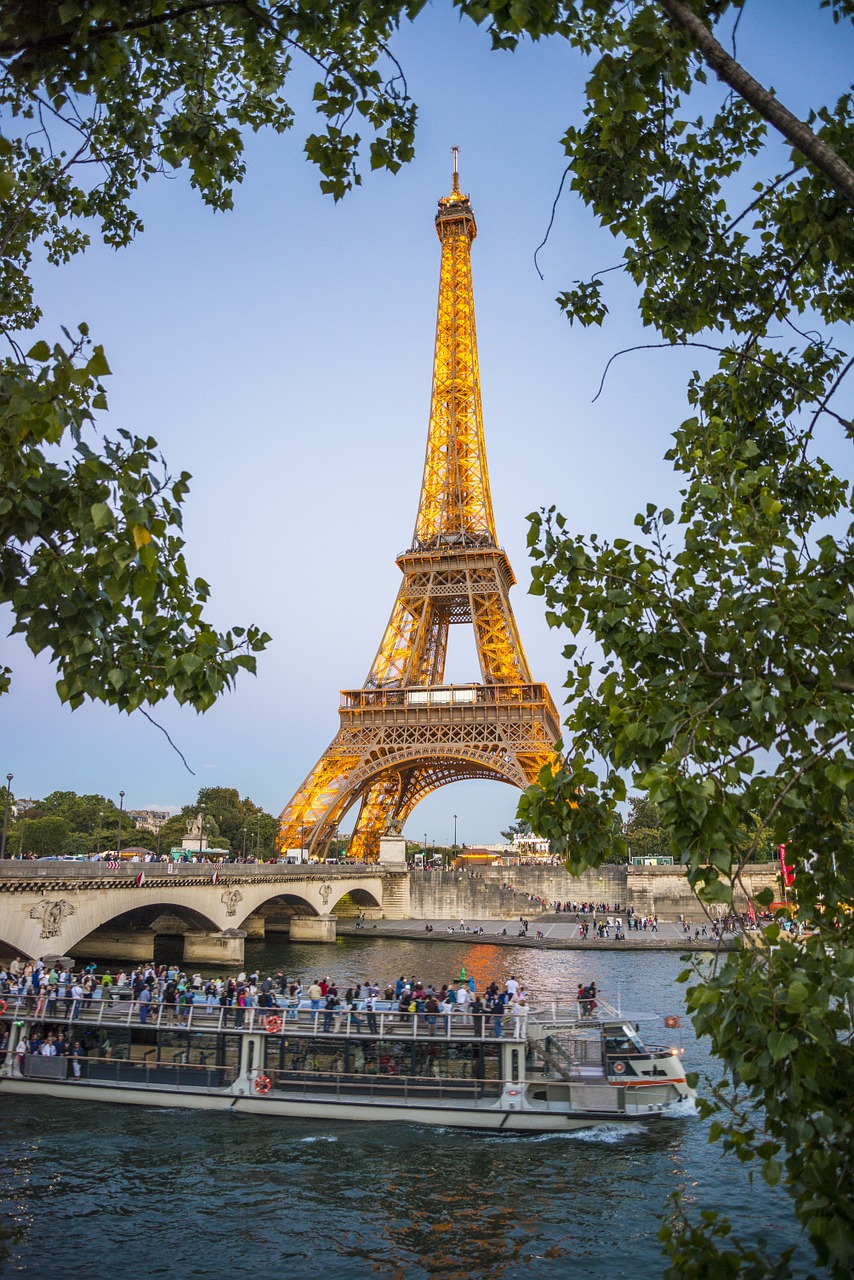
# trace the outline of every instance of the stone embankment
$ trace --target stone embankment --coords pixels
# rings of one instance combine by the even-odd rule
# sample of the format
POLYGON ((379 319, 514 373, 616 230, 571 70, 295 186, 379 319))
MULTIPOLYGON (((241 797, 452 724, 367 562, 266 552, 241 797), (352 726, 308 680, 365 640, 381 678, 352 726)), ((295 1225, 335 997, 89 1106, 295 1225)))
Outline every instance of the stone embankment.
MULTIPOLYGON (((530 920, 545 912, 551 913, 554 902, 603 902, 624 911, 631 906, 637 914, 700 923, 709 920, 687 882, 684 869, 677 866, 604 866, 573 877, 561 866, 484 867, 475 871, 412 871, 410 878, 410 920, 518 920, 521 915, 530 920)), ((746 866, 741 880, 751 897, 767 886, 777 893, 778 881, 774 863, 746 866)), ((735 911, 742 912, 747 910, 747 894, 739 888, 734 899, 735 911)))

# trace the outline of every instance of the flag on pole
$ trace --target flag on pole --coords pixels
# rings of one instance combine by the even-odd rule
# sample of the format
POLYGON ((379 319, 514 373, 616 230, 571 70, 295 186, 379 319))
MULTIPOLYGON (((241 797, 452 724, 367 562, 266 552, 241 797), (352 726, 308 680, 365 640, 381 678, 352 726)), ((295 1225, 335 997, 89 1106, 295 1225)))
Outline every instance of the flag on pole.
POLYGON ((756 924, 757 920, 756 913, 751 899, 748 897, 748 913, 751 923, 756 924))
POLYGON ((144 871, 142 871, 136 876, 136 880, 135 882, 137 887, 141 887, 144 885, 146 877, 144 871))
POLYGON ((783 885, 787 888, 791 886, 794 880, 794 870, 793 866, 786 863, 785 852, 786 854, 786 844, 784 843, 778 846, 783 885))

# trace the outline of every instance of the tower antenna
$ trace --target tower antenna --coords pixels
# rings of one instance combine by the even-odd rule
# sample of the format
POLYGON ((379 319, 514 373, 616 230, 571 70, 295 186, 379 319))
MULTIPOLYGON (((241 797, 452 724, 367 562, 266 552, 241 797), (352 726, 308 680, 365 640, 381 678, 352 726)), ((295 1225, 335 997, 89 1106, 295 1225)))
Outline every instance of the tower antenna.
POLYGON ((455 145, 451 147, 453 158, 453 172, 452 189, 453 193, 458 194, 459 190, 458 156, 459 147, 455 145))

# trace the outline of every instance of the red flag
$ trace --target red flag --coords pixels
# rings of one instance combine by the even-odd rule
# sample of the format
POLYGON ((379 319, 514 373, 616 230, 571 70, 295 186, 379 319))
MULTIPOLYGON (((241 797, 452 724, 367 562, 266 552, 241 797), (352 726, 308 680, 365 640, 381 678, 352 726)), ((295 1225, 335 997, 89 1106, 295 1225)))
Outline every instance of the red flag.
POLYGON ((748 897, 748 914, 750 919, 753 924, 756 924, 757 920, 756 913, 751 899, 748 897))
POLYGON ((786 863, 785 858, 786 844, 784 843, 779 846, 779 856, 781 868, 781 873, 784 887, 788 888, 792 885, 794 878, 794 871, 793 866, 786 863))

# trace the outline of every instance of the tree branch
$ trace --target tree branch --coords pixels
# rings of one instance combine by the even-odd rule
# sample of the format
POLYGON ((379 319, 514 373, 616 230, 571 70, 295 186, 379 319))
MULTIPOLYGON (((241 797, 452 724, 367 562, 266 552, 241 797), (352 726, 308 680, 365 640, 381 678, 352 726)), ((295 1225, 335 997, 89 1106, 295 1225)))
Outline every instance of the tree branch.
MULTIPOLYGON (((191 2, 158 14, 150 13, 143 18, 135 19, 121 24, 111 23, 89 28, 86 33, 86 40, 91 41, 124 35, 162 25, 196 13, 219 9, 244 9, 248 7, 240 0, 191 0, 191 2)), ((6 41, 0 44, 0 58, 12 58, 27 52, 38 52, 55 48, 69 47, 71 32, 62 32, 57 34, 33 40, 6 41)), ((247 10, 257 17, 262 16, 253 10, 247 10)))
POLYGON ((821 172, 850 205, 854 206, 854 171, 804 123, 795 116, 726 52, 697 14, 682 0, 658 0, 662 7, 674 23, 690 34, 698 47, 706 64, 726 83, 776 129, 821 172))

